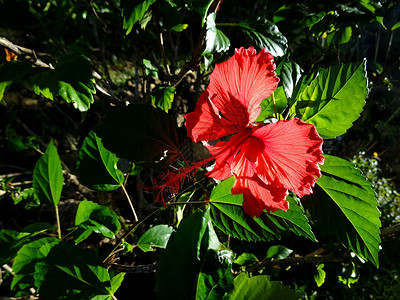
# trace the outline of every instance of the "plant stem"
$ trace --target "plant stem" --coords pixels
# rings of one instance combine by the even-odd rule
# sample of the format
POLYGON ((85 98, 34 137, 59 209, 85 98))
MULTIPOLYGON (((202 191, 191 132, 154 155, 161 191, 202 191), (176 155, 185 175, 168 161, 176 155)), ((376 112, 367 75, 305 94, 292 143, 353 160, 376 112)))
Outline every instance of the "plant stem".
POLYGON ((147 216, 141 221, 136 224, 132 225, 117 242, 116 244, 103 261, 105 264, 108 259, 116 250, 120 245, 124 239, 132 233, 135 232, 138 227, 150 217, 157 212, 164 208, 165 207, 160 207, 151 213, 147 216))
POLYGON ((234 27, 241 26, 237 23, 216 23, 217 28, 219 26, 227 26, 234 27))
POLYGON ((274 112, 276 120, 278 118, 276 108, 276 104, 275 99, 274 92, 272 92, 272 97, 274 112))
POLYGON ((138 222, 138 218, 134 208, 131 200, 130 197, 127 192, 124 186, 125 185, 121 185, 122 190, 123 190, 126 197, 129 203, 133 213, 134 214, 135 222, 138 222))
POLYGON ((59 240, 61 240, 62 239, 61 234, 61 230, 60 221, 58 207, 56 204, 55 209, 56 214, 57 226, 57 231, 59 240))

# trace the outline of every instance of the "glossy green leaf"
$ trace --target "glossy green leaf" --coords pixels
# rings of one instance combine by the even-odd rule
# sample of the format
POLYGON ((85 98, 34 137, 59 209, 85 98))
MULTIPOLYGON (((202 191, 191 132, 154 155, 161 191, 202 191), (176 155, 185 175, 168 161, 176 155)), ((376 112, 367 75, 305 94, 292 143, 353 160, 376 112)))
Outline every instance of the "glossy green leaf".
POLYGON ((150 251, 154 251, 155 247, 162 248, 166 248, 169 239, 174 230, 173 228, 167 225, 158 225, 151 228, 144 233, 140 238, 137 243, 137 247, 138 247, 145 252, 150 251))
POLYGON ((85 139, 81 149, 80 149, 77 161, 77 168, 80 182, 84 185, 95 190, 106 191, 111 191, 120 187, 124 181, 123 173, 118 169, 117 165, 119 158, 114 154, 105 148, 100 138, 92 131, 91 131, 85 139))
POLYGON ((121 0, 121 5, 123 20, 123 27, 126 31, 126 36, 130 33, 132 29, 134 24, 141 20, 149 9, 150 5, 154 3, 156 1, 154 0, 121 0))
POLYGON ((173 103, 175 92, 175 87, 171 86, 168 86, 164 87, 158 87, 154 89, 151 95, 152 102, 154 106, 160 108, 167 113, 172 106, 172 101, 173 103))
POLYGON ((77 227, 77 229, 74 233, 75 243, 79 243, 85 239, 93 232, 99 233, 106 237, 110 238, 114 238, 121 228, 118 215, 113 211, 106 206, 100 205, 91 201, 83 200, 79 205, 76 213, 75 220, 75 224, 77 227))
POLYGON ((33 176, 33 185, 36 195, 40 201, 48 205, 53 206, 57 206, 60 199, 63 186, 63 176, 61 162, 55 146, 51 140, 45 152, 37 162, 34 169, 33 176))
POLYGON ((251 277, 246 273, 241 273, 233 280, 234 289, 224 296, 223 300, 247 300, 252 299, 275 300, 279 299, 292 300, 297 300, 302 298, 302 294, 299 292, 297 292, 289 287, 282 285, 282 283, 277 281, 270 281, 269 276, 265 275, 260 275, 251 277))
POLYGON ((314 276, 315 281, 318 287, 319 287, 325 282, 326 274, 326 273, 323 268, 324 268, 324 264, 319 264, 317 268, 316 273, 314 276))
POLYGON ((205 298, 196 298, 196 295, 208 295, 212 292, 206 287, 214 287, 214 290, 223 291, 229 281, 228 277, 230 272, 226 271, 226 258, 224 251, 218 251, 220 244, 212 226, 210 222, 210 211, 208 208, 205 212, 199 211, 184 218, 179 226, 177 231, 172 234, 168 242, 167 248, 163 251, 160 259, 157 264, 156 281, 156 291, 158 299, 207 299, 205 298), (215 279, 221 278, 221 284, 216 284, 215 279), (199 280, 208 284, 203 286, 199 284, 199 280))
POLYGON ((71 53, 62 55, 55 66, 55 69, 45 71, 38 73, 30 78, 33 89, 36 94, 41 95, 53 101, 56 96, 60 96, 64 100, 69 103, 73 103, 74 107, 83 112, 88 110, 94 101, 93 94, 95 94, 95 87, 90 65, 86 59, 80 55, 71 53))
POLYGON ((298 235, 303 236, 315 241, 316 240, 304 212, 303 208, 297 204, 296 200, 288 196, 287 199, 289 202, 289 210, 286 212, 279 210, 274 213, 264 213, 258 218, 252 218, 244 213, 242 206, 243 199, 243 195, 232 195, 231 190, 234 183, 234 176, 217 185, 212 192, 210 198, 210 203, 212 215, 212 220, 216 227, 217 227, 225 233, 245 241, 264 241, 281 239, 281 233, 288 230, 298 235))
POLYGON ((317 185, 320 189, 314 188, 314 195, 303 197, 304 206, 309 209, 312 216, 318 220, 319 226, 322 233, 328 236, 333 236, 351 250, 364 259, 368 259, 378 267, 378 255, 380 239, 380 213, 377 208, 378 204, 373 190, 370 184, 360 172, 354 167, 352 163, 340 158, 328 155, 325 155, 325 163, 321 167, 323 176, 317 180, 317 185))
POLYGON ((334 66, 321 71, 303 92, 299 96, 296 103, 296 111, 298 116, 303 120, 316 126, 319 134, 324 138, 334 138, 345 133, 351 127, 353 122, 358 118, 365 104, 365 99, 368 93, 367 84, 367 80, 365 72, 365 61, 358 63, 352 63, 334 66))
POLYGON ((119 157, 128 159, 133 162, 159 162, 167 164, 176 159, 180 152, 179 150, 180 138, 178 134, 178 128, 174 119, 161 110, 150 106, 140 105, 129 105, 131 106, 118 108, 111 110, 105 121, 95 132, 102 140, 104 146, 119 157))
POLYGON ((207 16, 206 33, 206 38, 205 36, 206 43, 206 47, 204 51, 206 53, 213 53, 214 51, 219 52, 227 51, 228 50, 230 46, 230 42, 227 36, 221 31, 216 27, 215 21, 216 17, 216 13, 212 13, 207 16))
POLYGON ((285 109, 287 105, 288 101, 283 88, 284 87, 280 86, 273 92, 273 97, 272 95, 265 99, 260 103, 261 110, 260 114, 256 120, 256 122, 263 122, 266 118, 273 117, 275 118, 275 112, 272 97, 276 98, 275 99, 275 107, 277 114, 282 114, 285 109))
POLYGON ((298 83, 301 77, 301 73, 302 71, 300 67, 297 63, 293 62, 282 62, 277 68, 276 72, 278 76, 280 79, 280 86, 282 86, 284 90, 285 94, 287 98, 291 98, 295 87, 298 83))
POLYGON ((264 18, 257 18, 257 19, 241 21, 239 25, 243 30, 255 44, 259 49, 265 48, 269 52, 275 57, 283 56, 286 52, 287 48, 287 40, 282 34, 279 30, 277 26, 268 20, 264 18))
MULTIPOLYGON (((110 276, 107 270, 95 252, 89 250, 85 250, 67 243, 59 243, 52 248, 44 261, 36 263, 34 277, 36 286, 40 295, 40 298, 45 300, 50 299, 72 298, 81 299, 91 299, 94 297, 105 297, 102 299, 108 299, 115 292, 116 288, 111 286, 110 276)), ((122 278, 117 278, 113 284, 119 284, 122 278)))
POLYGON ((15 289, 19 290, 26 289, 25 284, 28 287, 32 287, 34 284, 34 280, 33 275, 35 271, 35 265, 44 259, 50 251, 52 247, 60 242, 57 238, 48 237, 46 238, 42 238, 24 245, 18 252, 13 263, 12 267, 15 274, 11 285, 11 289, 15 290, 15 289))

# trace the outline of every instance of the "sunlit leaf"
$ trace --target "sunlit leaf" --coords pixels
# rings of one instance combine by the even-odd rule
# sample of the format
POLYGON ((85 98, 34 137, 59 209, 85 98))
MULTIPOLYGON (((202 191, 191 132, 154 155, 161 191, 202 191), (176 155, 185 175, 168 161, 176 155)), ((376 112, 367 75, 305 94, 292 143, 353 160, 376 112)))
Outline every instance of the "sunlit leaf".
POLYGON ((155 247, 161 248, 165 248, 171 235, 174 231, 175 230, 171 227, 167 225, 158 225, 151 228, 144 233, 140 238, 137 243, 137 246, 145 252, 149 251, 153 251, 155 247))
POLYGON ((170 108, 171 110, 173 100, 174 100, 175 91, 175 87, 171 86, 168 86, 164 87, 158 87, 154 89, 151 95, 152 102, 154 106, 159 108, 166 112, 168 112, 170 108))
POLYGON ((264 18, 259 18, 255 19, 242 21, 238 24, 243 30, 255 44, 259 49, 265 48, 269 52, 275 57, 283 56, 286 52, 287 46, 287 40, 282 34, 279 30, 277 26, 268 20, 264 18))
POLYGON ((18 252, 13 263, 12 269, 15 274, 11 285, 11 289, 16 289, 20 290, 34 286, 34 281, 33 274, 35 271, 35 266, 38 262, 43 260, 47 255, 53 246, 54 246, 60 242, 57 238, 47 237, 25 244, 18 252))
POLYGON ((326 273, 323 268, 324 268, 324 264, 319 264, 317 268, 317 272, 314 276, 315 282, 316 282, 318 287, 319 287, 325 282, 326 274, 326 273))
POLYGON ((125 29, 127 35, 132 31, 133 25, 142 19, 149 8, 151 4, 152 4, 156 1, 154 0, 131 0, 133 1, 125 0, 121 0, 121 5, 123 20, 123 29, 125 29))
POLYGON ((287 105, 287 98, 285 94, 284 90, 282 86, 280 86, 272 93, 274 94, 265 99, 260 103, 261 110, 260 114, 256 120, 256 122, 261 122, 265 120, 266 118, 271 117, 275 117, 275 111, 276 109, 277 114, 281 114, 283 112, 287 105), (275 110, 272 98, 273 96, 275 99, 275 110))
POLYGON ((60 199, 63 186, 63 176, 61 162, 57 150, 52 141, 51 140, 46 151, 41 157, 36 164, 34 169, 33 176, 33 185, 35 193, 39 200, 44 203, 51 206, 57 206, 60 199))
POLYGON ((14 258, 17 253, 17 251, 33 237, 40 233, 45 231, 54 229, 54 226, 50 224, 41 222, 37 222, 28 226, 27 226, 20 232, 15 231, 6 229, 0 230, 0 264, 2 265, 7 263, 14 258))
POLYGON ((316 240, 306 217, 305 217, 303 208, 292 198, 288 196, 287 199, 289 202, 289 210, 286 212, 279 210, 274 213, 264 213, 258 218, 252 218, 244 213, 242 205, 243 199, 243 195, 232 195, 231 191, 234 181, 234 177, 231 177, 215 187, 210 196, 210 201, 212 216, 212 220, 216 227, 217 227, 225 233, 245 241, 264 241, 280 239, 283 231, 290 231, 298 235, 306 237, 314 241, 316 240))
POLYGON ((323 176, 318 179, 316 188, 314 190, 314 195, 303 197, 302 201, 307 209, 308 208, 312 216, 318 220, 320 229, 323 234, 327 236, 333 236, 339 241, 358 255, 378 266, 378 255, 380 239, 380 213, 377 208, 378 204, 370 183, 366 180, 359 170, 355 169, 352 163, 340 158, 328 155, 325 155, 325 161, 321 168, 323 176))
POLYGON ((230 46, 230 42, 227 36, 221 31, 217 28, 215 23, 216 13, 212 13, 207 16, 206 35, 205 39, 206 41, 206 49, 203 51, 206 53, 213 53, 214 51, 219 52, 227 51, 228 50, 230 46))
POLYGON ((277 281, 270 281, 269 276, 265 275, 261 275, 249 277, 249 275, 245 272, 238 275, 233 281, 234 289, 224 296, 223 300, 244 300, 253 299, 274 300, 278 299, 293 300, 297 300, 302 298, 302 294, 294 290, 289 287, 282 285, 282 283, 277 281))
POLYGON ((283 87, 285 94, 287 98, 291 98, 295 87, 298 83, 301 77, 301 73, 302 71, 300 67, 297 63, 287 61, 289 62, 283 62, 278 66, 276 71, 279 78, 280 78, 280 82, 279 84, 283 87))
POLYGON ((324 138, 334 138, 345 133, 351 127, 353 122, 358 118, 365 104, 365 99, 368 93, 367 84, 367 79, 365 73, 365 61, 358 63, 352 63, 334 66, 319 72, 315 79, 309 84, 299 96, 296 103, 296 112, 301 119, 316 126, 319 134, 324 138))
POLYGON ((93 94, 95 94, 94 80, 92 75, 91 68, 87 60, 80 55, 73 53, 69 53, 60 57, 54 69, 40 72, 30 78, 33 89, 36 94, 41 95, 53 101, 56 96, 60 96, 64 100, 69 103, 73 103, 74 107, 81 111, 87 111, 92 103, 94 102, 93 94))
POLYGON ((79 205, 76 213, 75 220, 75 224, 78 228, 74 232, 75 243, 79 243, 85 239, 93 232, 99 233, 106 237, 110 238, 114 238, 121 228, 118 215, 112 210, 105 206, 95 203, 91 201, 83 200, 79 205))
POLYGON ((118 188, 124 183, 124 177, 122 172, 117 168, 118 159, 116 155, 104 148, 103 144, 100 138, 92 131, 85 139, 81 149, 80 149, 77 161, 77 166, 80 182, 90 188, 102 191, 110 191, 118 188))

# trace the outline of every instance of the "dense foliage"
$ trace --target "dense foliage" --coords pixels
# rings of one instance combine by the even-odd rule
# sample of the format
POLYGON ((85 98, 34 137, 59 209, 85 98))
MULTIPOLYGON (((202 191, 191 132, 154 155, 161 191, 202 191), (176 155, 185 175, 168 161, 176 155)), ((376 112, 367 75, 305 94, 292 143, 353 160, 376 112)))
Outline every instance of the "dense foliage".
MULTIPOLYGON (((396 188, 400 171, 399 143, 400 7, 397 1, 296 1, 140 0, 75 1, 57 0, 0 0, 0 295, 44 299, 126 299, 130 298, 185 299, 381 299, 399 298, 398 248, 400 195, 396 188), (279 84, 260 104, 261 111, 253 122, 267 126, 295 118, 312 125, 323 140, 324 162, 312 193, 301 198, 292 191, 286 198, 290 208, 249 216, 243 209, 243 195, 234 191, 236 175, 221 181, 207 176, 214 166, 206 148, 188 138, 184 115, 198 110, 197 101, 210 84, 210 77, 216 65, 229 59, 237 48, 253 46, 259 53, 263 48, 274 56, 279 84)), ((232 131, 226 139, 207 146, 209 150, 237 136, 232 131)), ((219 118, 226 120, 230 117, 220 112, 219 118)))

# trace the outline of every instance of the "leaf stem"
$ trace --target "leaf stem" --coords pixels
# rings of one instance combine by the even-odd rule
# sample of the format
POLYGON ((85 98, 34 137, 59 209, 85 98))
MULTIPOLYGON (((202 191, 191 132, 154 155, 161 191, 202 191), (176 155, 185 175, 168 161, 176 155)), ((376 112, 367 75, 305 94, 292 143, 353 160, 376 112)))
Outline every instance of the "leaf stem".
POLYGON ((57 223, 57 227, 58 239, 60 240, 62 239, 61 232, 60 220, 59 216, 58 205, 55 206, 56 217, 57 223))
POLYGON ((121 184, 121 187, 129 203, 133 213, 134 214, 135 222, 138 222, 138 218, 136 212, 134 208, 130 197, 125 188, 123 184, 121 184))
POLYGON ((103 261, 103 263, 107 263, 106 262, 112 255, 120 245, 121 244, 123 240, 125 240, 127 236, 136 231, 136 229, 150 217, 154 214, 162 209, 164 209, 164 207, 162 206, 151 213, 142 220, 136 224, 131 225, 131 226, 123 235, 117 242, 116 244, 103 261))
POLYGON ((219 26, 227 26, 234 27, 241 26, 237 23, 216 23, 217 28, 219 26))
POLYGON ((272 99, 273 105, 275 117, 276 119, 278 118, 276 109, 276 105, 274 93, 273 91, 271 97, 272 95, 272 99))

